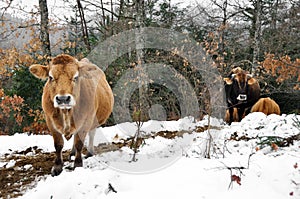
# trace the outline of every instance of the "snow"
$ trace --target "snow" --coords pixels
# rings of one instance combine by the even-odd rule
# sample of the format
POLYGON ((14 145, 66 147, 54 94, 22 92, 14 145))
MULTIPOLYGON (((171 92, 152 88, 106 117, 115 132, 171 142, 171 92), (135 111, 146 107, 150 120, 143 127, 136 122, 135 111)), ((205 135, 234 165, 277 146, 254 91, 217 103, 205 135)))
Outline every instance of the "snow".
POLYGON ((30 170, 28 169, 32 168, 32 165, 30 164, 28 164, 24 166, 25 171, 26 170, 30 170))
MULTIPOLYGON (((44 150, 42 151, 48 152, 53 151, 54 147, 52 136, 48 135, 37 135, 31 136, 25 133, 23 134, 16 134, 13 136, 0 136, 0 155, 2 155, 6 153, 10 153, 13 151, 20 151, 25 150, 29 147, 37 146, 39 148, 44 150)), ((73 146, 71 142, 65 142, 65 149, 69 149, 73 146)))
MULTIPOLYGON (((294 141, 293 145, 286 147, 280 147, 275 150, 271 146, 260 143, 261 138, 275 137, 286 138, 300 133, 299 127, 294 124, 300 121, 300 115, 271 115, 267 116, 262 113, 251 113, 238 123, 234 123, 230 126, 226 125, 222 120, 205 117, 201 122, 189 117, 174 121, 151 121, 144 123, 141 129, 142 135, 153 135, 159 131, 188 131, 193 132, 170 140, 159 136, 146 139, 136 155, 137 161, 132 161, 134 151, 128 147, 124 147, 119 150, 96 155, 83 161, 84 167, 69 171, 65 169, 59 176, 53 177, 49 175, 36 181, 36 186, 27 190, 20 198, 25 199, 44 198, 63 199, 103 198, 120 199, 129 198, 133 199, 162 198, 194 198, 205 199, 226 198, 235 199, 270 198, 275 199, 300 198, 300 171, 299 167, 300 163, 300 141, 294 141), (196 127, 204 127, 210 122, 211 128, 201 132, 196 132, 196 127), (231 181, 232 176, 240 176, 240 185, 235 181, 231 181), (239 139, 230 139, 235 134, 239 139), (207 150, 209 139, 211 148, 207 150), (108 187, 112 186, 116 193, 108 187), (205 158, 209 152, 210 158, 205 158)), ((37 146, 46 152, 54 151, 52 136, 17 134, 13 136, 0 136, 0 154, 10 153, 16 150, 20 151, 29 147, 37 146)), ((137 128, 135 123, 125 123, 114 126, 97 129, 96 144, 115 142, 119 142, 134 135, 137 128)), ((65 149, 71 148, 73 142, 65 141, 65 149)), ((0 162, 1 166, 8 165, 13 167, 15 163, 11 162, 6 163, 0 162)), ((31 169, 31 165, 24 165, 25 170, 31 169)))
POLYGON ((7 168, 11 168, 15 166, 16 161, 14 160, 10 160, 6 165, 5 167, 7 168))
MULTIPOLYGON (((99 128, 95 137, 95 145, 102 143, 109 142, 118 142, 121 138, 124 139, 131 137, 136 133, 136 129, 137 129, 136 123, 130 123, 126 123, 118 124, 114 126, 103 128, 99 128), (118 134, 119 139, 115 139, 116 134, 117 136, 118 134)), ((142 135, 150 135, 160 131, 176 131, 193 129, 195 126, 194 119, 190 117, 185 117, 187 118, 180 119, 177 121, 157 121, 151 120, 142 124, 141 129, 142 135)))

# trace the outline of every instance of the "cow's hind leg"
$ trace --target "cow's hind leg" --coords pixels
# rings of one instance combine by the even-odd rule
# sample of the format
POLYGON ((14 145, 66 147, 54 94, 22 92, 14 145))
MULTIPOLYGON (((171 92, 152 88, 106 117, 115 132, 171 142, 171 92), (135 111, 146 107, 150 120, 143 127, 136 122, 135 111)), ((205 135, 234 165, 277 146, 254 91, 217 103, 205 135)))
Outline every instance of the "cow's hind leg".
POLYGON ((52 176, 56 176, 60 174, 62 172, 63 164, 62 151, 64 143, 63 138, 61 134, 57 132, 53 132, 54 145, 55 147, 56 153, 56 157, 54 162, 54 166, 52 167, 51 174, 52 176))
MULTIPOLYGON (((69 155, 69 159, 70 161, 73 155, 74 157, 76 152, 75 145, 75 141, 73 141, 73 145, 71 151, 69 155)), ((75 138, 74 137, 74 139, 75 139, 75 138)))
POLYGON ((86 156, 86 158, 90 157, 94 155, 94 138, 96 131, 96 129, 94 129, 90 131, 89 134, 89 138, 88 149, 87 147, 88 152, 86 156))

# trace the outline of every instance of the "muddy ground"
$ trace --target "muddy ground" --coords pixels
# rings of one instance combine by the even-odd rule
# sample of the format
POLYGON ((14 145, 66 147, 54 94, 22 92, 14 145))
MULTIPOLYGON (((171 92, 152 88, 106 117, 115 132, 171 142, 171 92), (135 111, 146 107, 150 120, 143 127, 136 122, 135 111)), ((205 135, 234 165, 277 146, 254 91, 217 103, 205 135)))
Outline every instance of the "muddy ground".
MULTIPOLYGON (((45 178, 50 175, 53 162, 55 158, 55 153, 44 152, 36 146, 32 146, 23 151, 12 151, 0 157, 0 162, 6 162, 6 164, 0 168, 0 198, 6 199, 9 198, 15 198, 22 195, 26 190, 34 187, 40 180, 45 178), (9 166, 10 162, 14 162, 13 166, 9 166)), ((133 142, 133 137, 125 140, 121 140, 117 143, 103 144, 95 147, 96 154, 99 154, 118 150, 124 146, 137 148, 144 143, 144 139, 153 138, 157 136, 163 137, 169 139, 173 139, 177 137, 182 137, 186 133, 190 133, 194 132, 201 133, 208 129, 208 125, 203 127, 197 127, 196 129, 188 131, 160 131, 155 134, 138 138, 136 142, 133 142)), ((293 141, 300 140, 300 134, 298 134, 287 138, 271 137, 267 137, 270 143, 266 143, 267 145, 271 145, 275 143, 277 147, 285 147, 293 144, 293 141)), ((237 133, 233 133, 229 139, 238 141, 243 140, 256 139, 258 138, 251 138, 244 135, 240 137, 237 133)), ((63 156, 64 162, 73 163, 69 159, 70 150, 68 150, 63 152, 63 156)), ((220 129, 217 127, 211 127, 211 129, 220 129)), ((86 149, 84 149, 82 154, 86 154, 86 149)))
MULTIPOLYGON (((0 162, 8 162, 4 166, 0 168, 0 198, 6 199, 7 198, 15 198, 22 195, 26 190, 34 187, 38 181, 45 178, 50 175, 53 162, 55 158, 55 153, 44 152, 36 146, 31 147, 23 151, 13 151, 10 153, 5 154, 0 158, 0 162), (15 162, 13 166, 9 166, 9 162, 15 162)), ((172 139, 176 137, 180 137, 186 133, 190 133, 193 131, 162 131, 151 136, 140 138, 133 145, 133 139, 122 140, 121 142, 102 145, 95 147, 95 150, 97 154, 118 150, 124 146, 133 147, 139 147, 143 142, 143 140, 152 137, 160 136, 168 139, 172 139)), ((63 152, 63 156, 65 163, 66 161, 73 162, 69 160, 69 155, 70 151, 68 150, 63 152)), ((200 132, 206 131, 207 127, 199 127, 195 131, 200 132)), ((83 154, 85 154, 87 150, 83 150, 83 154)))

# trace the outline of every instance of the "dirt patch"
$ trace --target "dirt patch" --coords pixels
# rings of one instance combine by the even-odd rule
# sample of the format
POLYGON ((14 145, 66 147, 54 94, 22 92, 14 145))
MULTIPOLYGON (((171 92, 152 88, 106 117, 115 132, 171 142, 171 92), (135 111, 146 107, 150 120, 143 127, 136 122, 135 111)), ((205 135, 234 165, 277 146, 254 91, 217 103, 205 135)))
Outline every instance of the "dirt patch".
MULTIPOLYGON (((51 174, 51 170, 55 156, 55 152, 44 152, 36 146, 34 147, 30 147, 23 151, 15 151, 0 157, 0 162, 6 162, 3 167, 0 168, 0 199, 15 198, 22 195, 28 189, 34 187, 39 180, 45 178, 51 174)), ((105 144, 95 147, 95 152, 99 154, 120 149, 124 144, 115 144, 105 144)), ((63 151, 63 158, 64 162, 73 163, 69 159, 70 150, 65 150, 67 151, 63 151)), ((87 154, 87 150, 84 147, 83 154, 87 154)))
MULTIPOLYGON (((19 152, 17 151, 10 154, 5 154, 5 156, 0 158, 2 162, 9 162, 0 169, 0 198, 14 198, 22 195, 25 190, 35 185, 32 183, 46 175, 49 175, 53 164, 53 161, 55 157, 55 153, 46 153, 36 147, 29 147, 28 149, 19 152), (15 165, 8 166, 13 163, 15 165)), ((68 156, 66 150, 63 154, 65 160, 68 156)))
MULTIPOLYGON (((0 198, 14 198, 22 195, 26 190, 35 186, 38 181, 50 175, 53 164, 55 157, 55 153, 44 152, 36 146, 30 147, 23 151, 15 151, 11 153, 6 154, 0 158, 0 162, 7 162, 4 166, 0 168, 0 198)), ((143 143, 145 139, 152 138, 159 136, 163 137, 167 139, 173 139, 177 137, 182 137, 186 133, 191 133, 195 131, 199 133, 203 132, 209 128, 207 127, 197 127, 197 129, 189 131, 162 131, 155 134, 144 137, 138 138, 135 146, 139 147, 143 143)), ((122 140, 118 143, 102 144, 94 148, 97 155, 99 154, 118 150, 124 146, 131 147, 133 146, 133 138, 128 138, 130 139, 122 140)), ((70 151, 68 150, 63 152, 63 156, 64 162, 70 162, 69 157, 70 151)), ((86 154, 86 149, 84 149, 83 154, 86 154)))

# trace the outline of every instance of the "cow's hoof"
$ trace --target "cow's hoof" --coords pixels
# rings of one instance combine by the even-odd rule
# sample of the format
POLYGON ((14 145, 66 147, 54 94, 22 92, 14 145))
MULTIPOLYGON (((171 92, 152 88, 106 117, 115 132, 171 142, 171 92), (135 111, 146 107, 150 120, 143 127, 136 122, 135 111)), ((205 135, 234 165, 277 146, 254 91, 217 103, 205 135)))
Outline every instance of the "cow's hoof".
POLYGON ((82 167, 83 165, 82 159, 77 159, 75 158, 74 164, 74 168, 78 167, 82 167))
POLYGON ((90 152, 88 152, 85 156, 84 158, 86 159, 93 156, 94 154, 90 152))
POLYGON ((68 160, 71 161, 73 156, 75 155, 71 154, 68 156, 68 160))
POLYGON ((52 177, 57 176, 61 173, 63 169, 62 170, 62 165, 54 165, 51 170, 51 173, 52 177))
POLYGON ((71 151, 71 154, 70 152, 68 159, 69 157, 69 161, 71 161, 73 156, 75 156, 75 152, 71 151))

